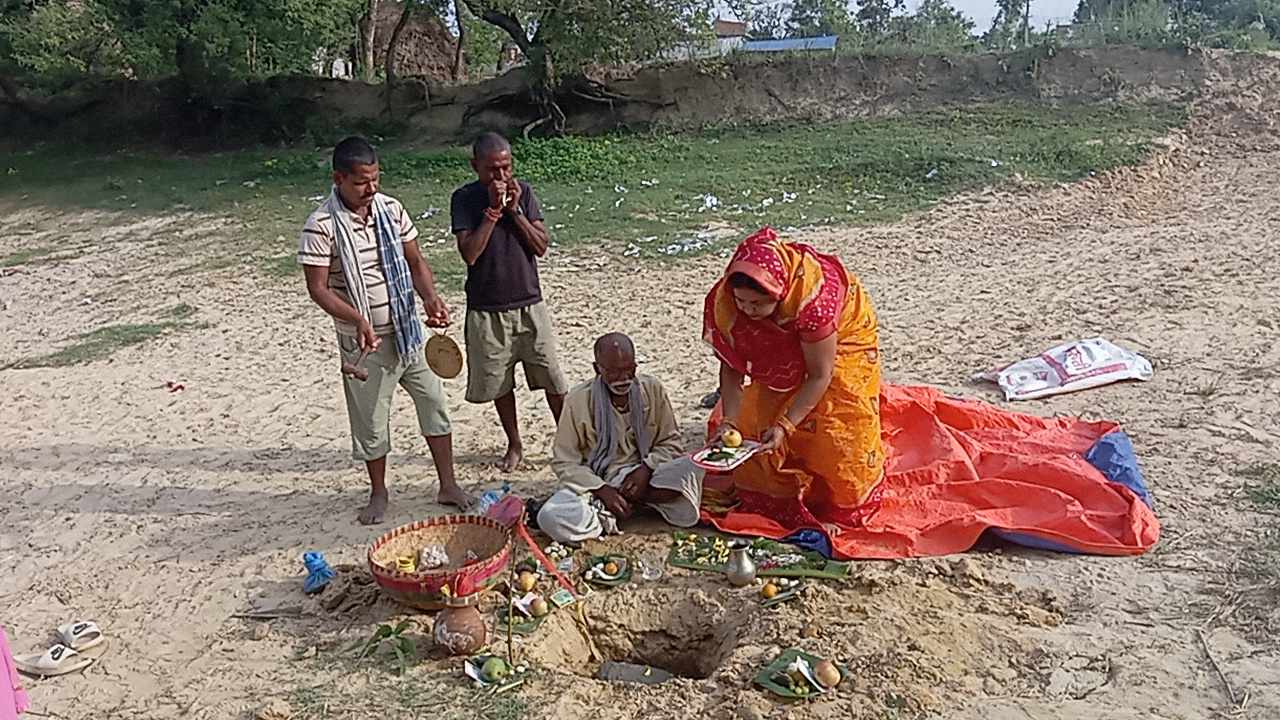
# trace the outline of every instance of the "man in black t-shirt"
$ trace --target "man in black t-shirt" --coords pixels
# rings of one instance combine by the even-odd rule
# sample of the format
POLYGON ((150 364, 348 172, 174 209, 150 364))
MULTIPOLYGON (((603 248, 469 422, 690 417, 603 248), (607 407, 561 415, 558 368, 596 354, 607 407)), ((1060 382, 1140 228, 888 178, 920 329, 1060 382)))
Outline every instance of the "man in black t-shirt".
POLYGON ((559 367, 551 317, 541 294, 536 258, 544 256, 550 243, 540 207, 531 185, 513 178, 511 146, 502 136, 489 132, 474 142, 472 164, 478 179, 454 191, 451 203, 452 227, 462 257, 467 264, 465 338, 468 373, 466 400, 475 403, 494 402, 509 445, 500 467, 508 473, 516 469, 523 458, 514 391, 516 363, 522 364, 529 388, 544 390, 554 418, 558 422, 568 385, 559 367))

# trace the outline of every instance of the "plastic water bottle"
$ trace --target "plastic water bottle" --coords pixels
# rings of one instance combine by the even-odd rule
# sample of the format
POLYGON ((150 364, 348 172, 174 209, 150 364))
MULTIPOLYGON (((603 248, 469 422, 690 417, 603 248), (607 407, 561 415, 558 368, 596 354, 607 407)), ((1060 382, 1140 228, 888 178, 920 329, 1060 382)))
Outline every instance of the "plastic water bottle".
POLYGON ((501 501, 510 491, 510 487, 509 483, 505 483, 500 489, 492 489, 487 491, 482 494, 473 512, 477 515, 483 516, 487 515, 490 509, 501 501))

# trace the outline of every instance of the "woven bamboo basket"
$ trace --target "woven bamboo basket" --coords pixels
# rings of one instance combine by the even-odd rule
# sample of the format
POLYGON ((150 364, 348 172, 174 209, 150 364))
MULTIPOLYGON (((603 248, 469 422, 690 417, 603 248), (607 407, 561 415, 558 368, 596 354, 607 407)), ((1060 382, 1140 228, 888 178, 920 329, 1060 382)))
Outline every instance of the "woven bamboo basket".
POLYGON ((375 540, 368 550, 368 564, 375 581, 391 597, 399 602, 422 610, 433 611, 443 609, 450 598, 460 599, 477 596, 502 580, 511 558, 512 540, 510 529, 488 518, 469 515, 447 515, 409 524, 394 529, 375 540), (396 558, 406 555, 416 557, 422 548, 434 545, 443 546, 450 560, 444 567, 411 573, 396 570, 396 558))

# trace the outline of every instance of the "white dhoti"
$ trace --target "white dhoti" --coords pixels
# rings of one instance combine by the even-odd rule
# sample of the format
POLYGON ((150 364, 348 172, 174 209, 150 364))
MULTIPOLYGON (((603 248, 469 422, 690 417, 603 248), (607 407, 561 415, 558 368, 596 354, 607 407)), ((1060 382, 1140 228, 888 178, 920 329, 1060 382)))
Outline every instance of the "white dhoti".
MULTIPOLYGON (((566 486, 554 493, 541 508, 537 517, 537 524, 543 532, 558 542, 576 543, 618 532, 618 519, 591 493, 580 493, 566 486)), ((686 455, 659 465, 653 472, 650 481, 650 488, 677 492, 679 496, 669 502, 646 504, 661 515, 668 524, 679 527, 691 527, 698 523, 704 473, 686 455)), ((629 465, 618 469, 607 481, 608 486, 619 488, 627 475, 640 465, 629 465)))

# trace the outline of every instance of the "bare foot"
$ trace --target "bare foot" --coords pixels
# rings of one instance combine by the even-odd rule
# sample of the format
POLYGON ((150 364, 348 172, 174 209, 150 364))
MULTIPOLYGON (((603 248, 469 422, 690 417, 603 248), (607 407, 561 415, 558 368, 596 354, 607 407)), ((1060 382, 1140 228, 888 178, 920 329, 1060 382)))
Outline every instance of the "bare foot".
POLYGON ((822 523, 824 529, 825 529, 829 536, 834 537, 841 535, 844 529, 833 523, 822 523))
POLYGON ((523 459, 522 447, 518 446, 510 446, 499 466, 502 472, 509 473, 514 472, 520 465, 523 459))
POLYGON ((456 484, 442 485, 437 495, 437 503, 443 505, 455 507, 463 511, 469 510, 474 504, 475 500, 473 496, 463 490, 456 484))
POLYGON ((389 500, 387 493, 382 493, 372 493, 367 507, 362 511, 358 517, 358 521, 363 525, 380 524, 383 520, 388 506, 389 500))

